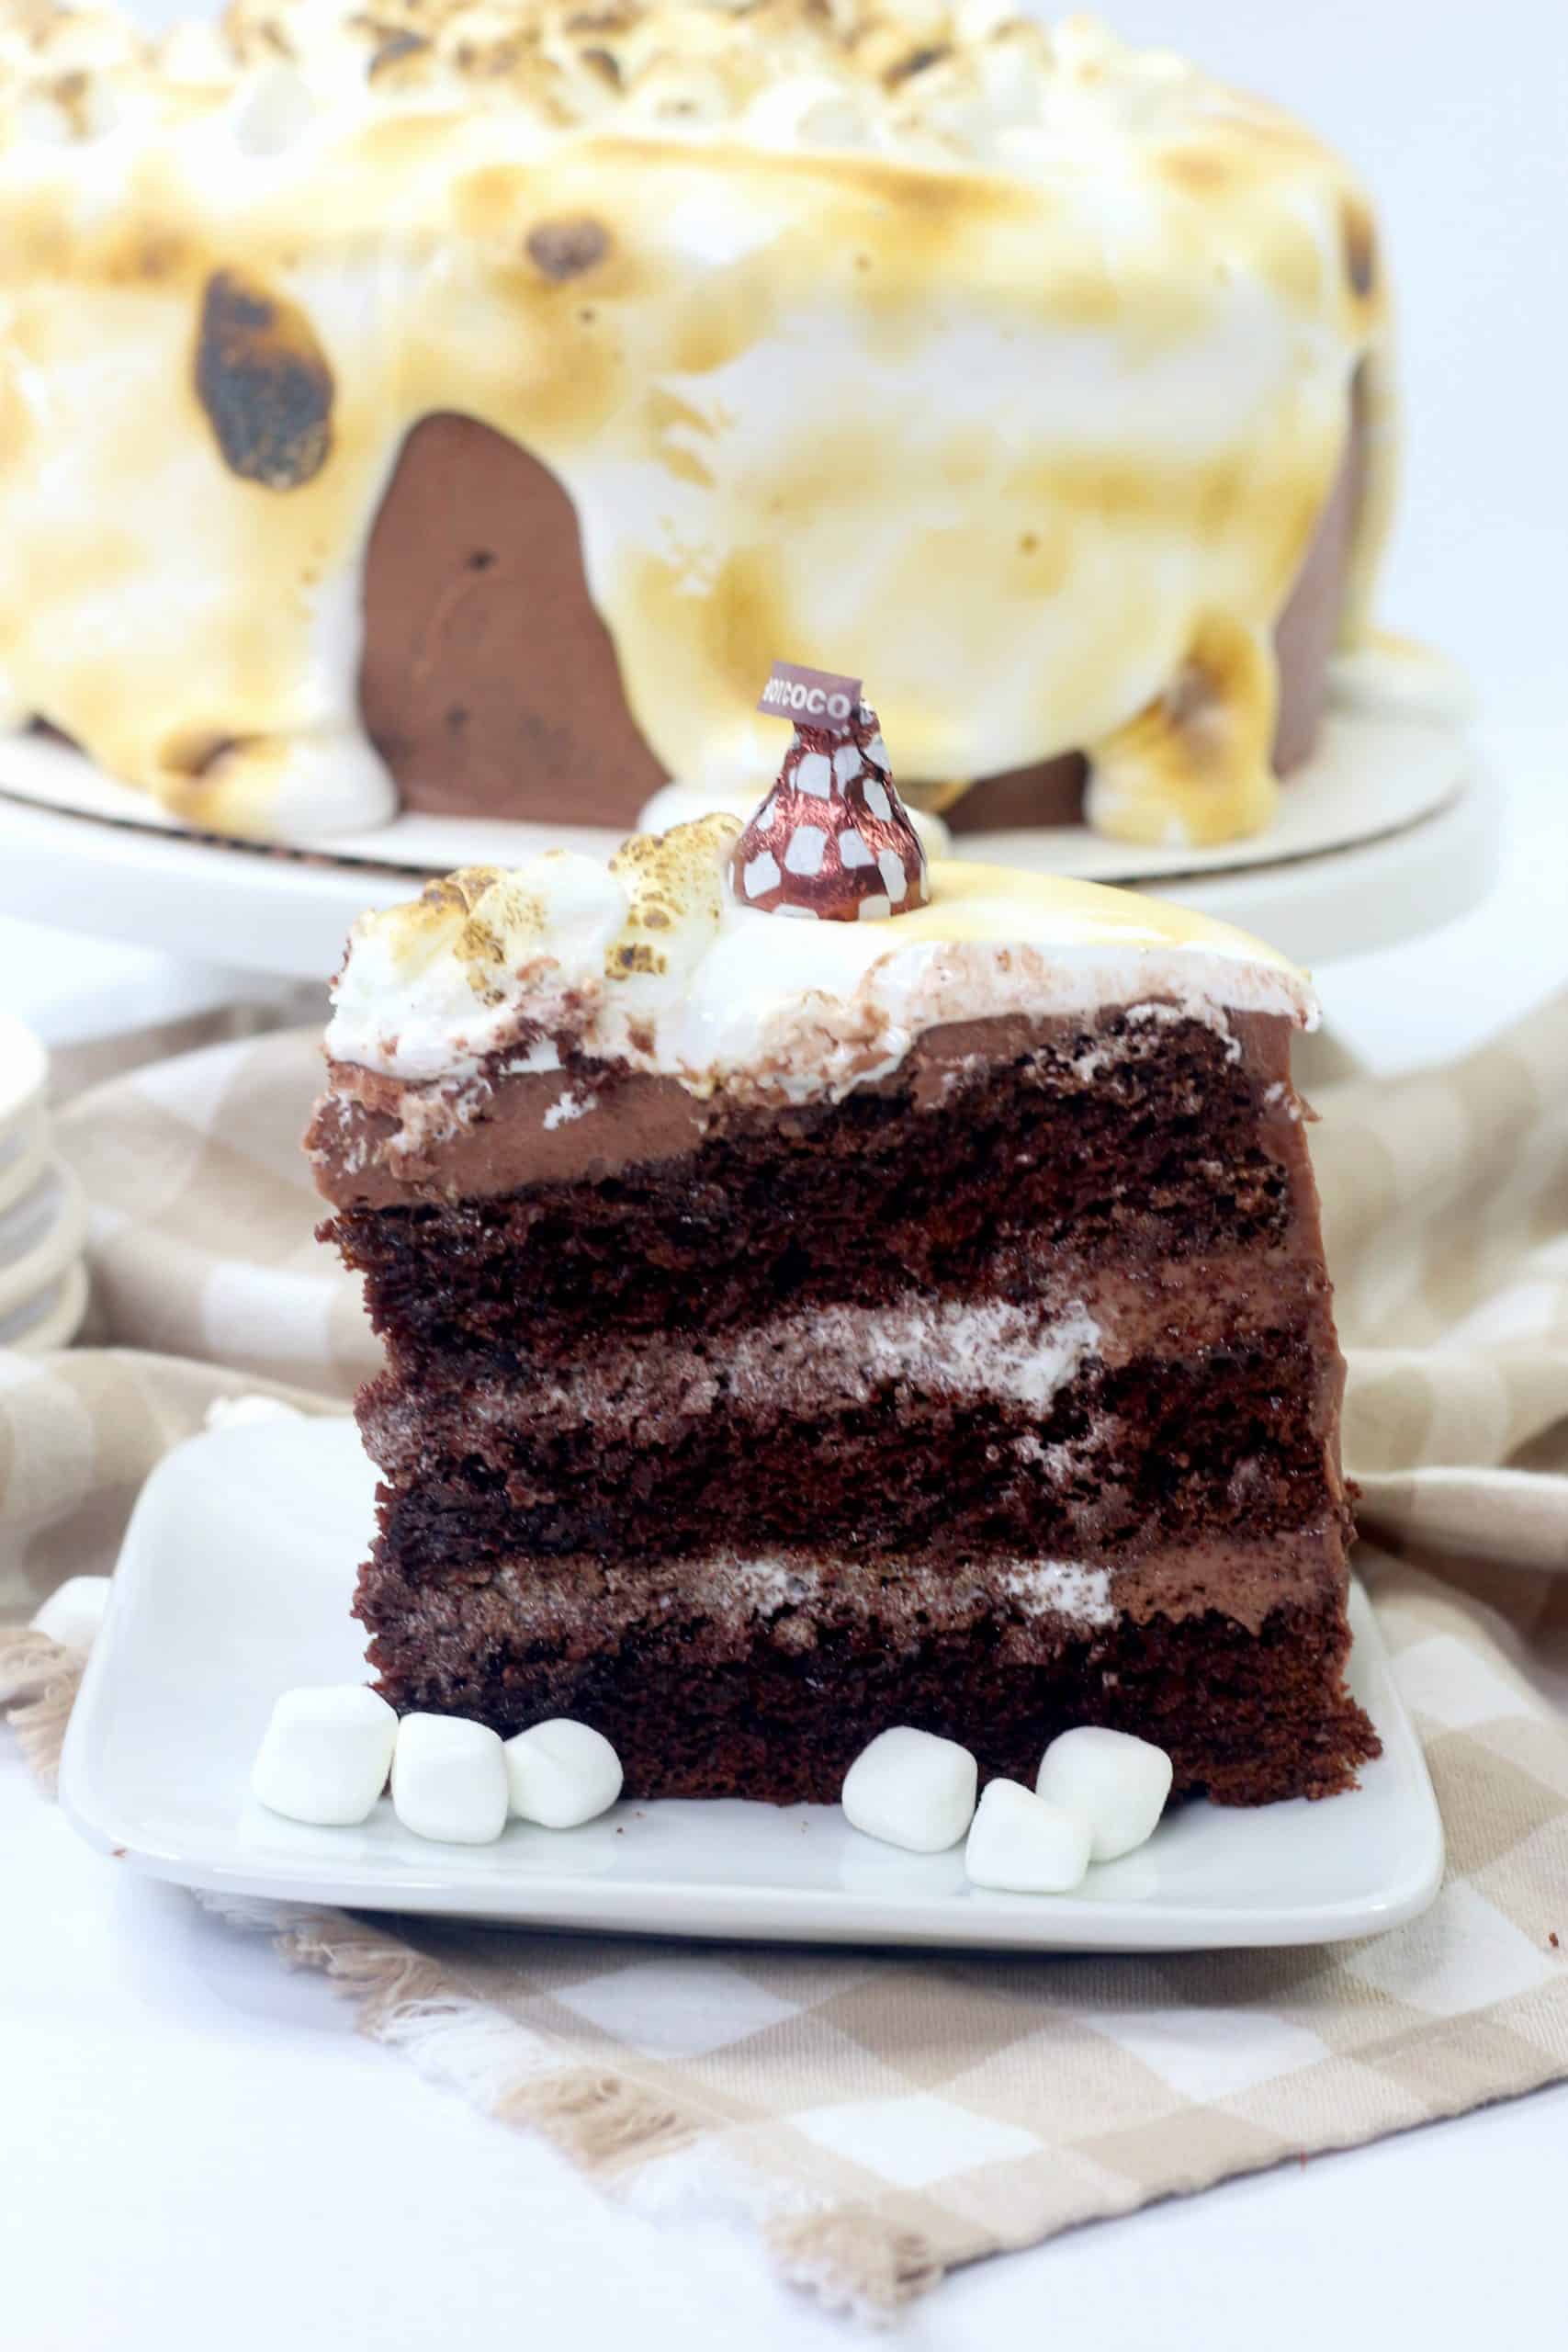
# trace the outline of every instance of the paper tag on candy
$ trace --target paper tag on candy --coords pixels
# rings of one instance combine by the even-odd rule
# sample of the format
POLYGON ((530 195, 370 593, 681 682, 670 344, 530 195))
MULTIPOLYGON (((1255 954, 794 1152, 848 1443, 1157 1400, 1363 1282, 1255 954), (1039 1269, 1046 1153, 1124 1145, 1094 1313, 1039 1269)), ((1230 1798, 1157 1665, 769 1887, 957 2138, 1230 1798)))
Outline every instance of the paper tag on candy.
POLYGON ((784 662, 776 662, 756 707, 765 715, 791 718, 798 724, 847 730, 861 703, 862 680, 784 662))

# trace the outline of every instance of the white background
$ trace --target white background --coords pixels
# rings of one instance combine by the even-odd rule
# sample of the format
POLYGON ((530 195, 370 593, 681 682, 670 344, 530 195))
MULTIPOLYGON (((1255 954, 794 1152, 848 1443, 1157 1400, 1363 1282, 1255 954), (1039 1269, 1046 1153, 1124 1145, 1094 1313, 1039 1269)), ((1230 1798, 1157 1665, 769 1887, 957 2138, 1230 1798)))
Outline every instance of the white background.
MULTIPOLYGON (((857 2339, 773 2287, 742 2239, 717 2223, 654 2224, 612 2211, 548 2153, 483 2121, 350 2032, 345 2006, 317 1980, 288 1976, 261 1944, 212 1925, 175 1891, 141 1883, 78 1846, 0 1744, 0 2339, 24 2352, 349 2352, 454 2346, 796 2347, 857 2339)), ((1562 0, 1123 0, 1113 21, 1288 101, 1358 162, 1378 201, 1401 306, 1409 435, 1404 514, 1383 597, 1385 616, 1459 651, 1475 669, 1515 798, 1506 875, 1493 906, 1434 939, 1322 976, 1340 1035, 1390 1069, 1465 1047, 1568 977, 1562 568, 1567 541, 1568 9, 1562 0)), ((1557 2091, 1351 2154, 1311 2162, 979 2267, 914 2314, 901 2340, 915 2346, 1091 2346, 1095 2352, 1220 2352, 1551 2342, 1562 2329, 1568 2093, 1557 2091)), ((58 1035, 80 1035, 158 983, 149 960, 0 924, 0 994, 58 1035)))

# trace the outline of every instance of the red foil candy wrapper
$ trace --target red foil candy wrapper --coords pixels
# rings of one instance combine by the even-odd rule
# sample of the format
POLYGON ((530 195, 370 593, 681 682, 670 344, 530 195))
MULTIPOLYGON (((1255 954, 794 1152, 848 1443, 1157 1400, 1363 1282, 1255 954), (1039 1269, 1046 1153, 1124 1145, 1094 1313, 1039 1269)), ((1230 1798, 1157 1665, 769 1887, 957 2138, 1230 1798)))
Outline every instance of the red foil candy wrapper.
POLYGON ((764 911, 837 922, 883 918, 910 911, 930 900, 924 847, 894 785, 875 714, 863 704, 844 728, 797 725, 778 779, 734 846, 730 867, 735 896, 740 904, 764 911))

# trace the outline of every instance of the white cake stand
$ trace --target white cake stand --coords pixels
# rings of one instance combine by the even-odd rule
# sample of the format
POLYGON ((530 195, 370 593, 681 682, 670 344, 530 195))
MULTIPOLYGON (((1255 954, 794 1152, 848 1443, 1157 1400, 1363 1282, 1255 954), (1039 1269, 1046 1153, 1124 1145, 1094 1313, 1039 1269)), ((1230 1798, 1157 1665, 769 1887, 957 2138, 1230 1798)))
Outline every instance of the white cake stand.
MULTIPOLYGON (((1285 787, 1279 819, 1265 836, 1207 852, 1113 843, 1080 827, 960 836, 956 854, 1145 888, 1242 926, 1309 966, 1397 944, 1453 920, 1482 901, 1494 881, 1499 837, 1498 795, 1479 768, 1466 733, 1461 695, 1431 693, 1432 664, 1423 659, 1416 692, 1382 668, 1374 680, 1343 675, 1317 752, 1285 787)), ((152 947, 207 966, 318 982, 336 968, 349 925, 363 910, 410 895, 423 876, 469 863, 513 863, 552 842, 607 855, 618 838, 604 829, 405 817, 376 831, 266 849, 197 837, 74 752, 37 737, 0 741, 0 911, 152 947)))

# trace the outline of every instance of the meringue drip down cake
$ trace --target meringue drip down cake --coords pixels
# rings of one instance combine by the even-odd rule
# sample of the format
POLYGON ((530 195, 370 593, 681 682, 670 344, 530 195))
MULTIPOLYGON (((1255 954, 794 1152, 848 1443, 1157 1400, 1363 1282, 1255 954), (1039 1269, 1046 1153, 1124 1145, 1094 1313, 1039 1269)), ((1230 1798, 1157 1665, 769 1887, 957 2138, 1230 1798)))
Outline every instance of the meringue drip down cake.
POLYGON ((869 712, 837 734, 800 727, 774 788, 746 830, 723 814, 626 842, 610 865, 553 852, 512 873, 471 868, 355 927, 327 1039, 329 1082, 306 1140, 333 1215, 321 1229, 362 1276, 387 1364, 356 1400, 363 1442, 380 1470, 379 1530, 355 1599, 382 1690, 399 1707, 479 1716, 505 1735, 557 1714, 581 1718, 615 1743, 629 1794, 829 1801, 872 1736, 906 1723, 960 1739, 989 1771, 1031 1781, 1046 1740, 1082 1722, 1134 1731, 1170 1751, 1177 1789, 1243 1804, 1346 1788, 1377 1740, 1345 1689, 1348 1508, 1337 1442, 1342 1379, 1290 1037, 1315 1017, 1304 977, 1232 929, 1133 895, 967 863, 924 865, 869 712))

